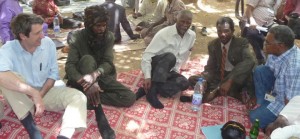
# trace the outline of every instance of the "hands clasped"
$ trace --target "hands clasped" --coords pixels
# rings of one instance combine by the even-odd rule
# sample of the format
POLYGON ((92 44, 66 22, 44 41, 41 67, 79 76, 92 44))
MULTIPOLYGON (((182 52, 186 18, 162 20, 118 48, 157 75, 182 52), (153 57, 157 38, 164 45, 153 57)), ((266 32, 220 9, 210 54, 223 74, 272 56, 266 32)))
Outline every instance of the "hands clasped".
POLYGON ((77 83, 78 83, 83 87, 83 91, 85 92, 88 99, 93 106, 96 107, 100 104, 100 92, 104 92, 103 91, 98 84, 97 79, 100 75, 100 73, 96 71, 89 74, 84 75, 84 76, 77 81, 77 83))

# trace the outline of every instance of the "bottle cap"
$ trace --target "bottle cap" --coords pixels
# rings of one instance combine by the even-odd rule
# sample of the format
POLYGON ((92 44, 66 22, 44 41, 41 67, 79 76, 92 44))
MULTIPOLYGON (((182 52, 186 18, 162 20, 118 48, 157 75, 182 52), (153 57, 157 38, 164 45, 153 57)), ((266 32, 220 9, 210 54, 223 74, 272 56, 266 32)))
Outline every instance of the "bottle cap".
POLYGON ((199 79, 198 77, 198 81, 201 81, 202 83, 203 79, 201 76, 199 79))

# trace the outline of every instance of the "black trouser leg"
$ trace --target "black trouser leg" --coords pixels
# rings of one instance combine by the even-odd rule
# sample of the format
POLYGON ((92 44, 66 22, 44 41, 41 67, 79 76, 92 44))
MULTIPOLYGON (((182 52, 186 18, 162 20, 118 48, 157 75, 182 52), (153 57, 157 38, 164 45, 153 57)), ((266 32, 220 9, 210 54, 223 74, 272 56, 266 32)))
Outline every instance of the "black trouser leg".
POLYGON ((40 132, 36 126, 36 125, 30 112, 29 112, 28 116, 27 116, 22 120, 21 121, 22 124, 27 131, 29 135, 30 139, 42 139, 41 133, 40 132))
POLYGON ((99 132, 100 132, 102 138, 105 139, 115 139, 115 134, 114 130, 110 127, 109 123, 106 117, 101 104, 99 104, 98 107, 93 107, 93 110, 94 108, 97 123, 99 132))

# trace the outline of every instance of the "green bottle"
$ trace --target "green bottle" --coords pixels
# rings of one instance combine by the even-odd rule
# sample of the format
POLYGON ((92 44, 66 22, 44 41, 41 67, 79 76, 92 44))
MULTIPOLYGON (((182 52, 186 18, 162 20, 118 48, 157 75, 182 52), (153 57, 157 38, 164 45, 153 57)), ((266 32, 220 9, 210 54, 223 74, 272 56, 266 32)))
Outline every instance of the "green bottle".
POLYGON ((249 132, 250 139, 257 139, 259 134, 259 121, 260 120, 256 119, 255 120, 254 126, 253 124, 250 130, 250 134, 249 132))

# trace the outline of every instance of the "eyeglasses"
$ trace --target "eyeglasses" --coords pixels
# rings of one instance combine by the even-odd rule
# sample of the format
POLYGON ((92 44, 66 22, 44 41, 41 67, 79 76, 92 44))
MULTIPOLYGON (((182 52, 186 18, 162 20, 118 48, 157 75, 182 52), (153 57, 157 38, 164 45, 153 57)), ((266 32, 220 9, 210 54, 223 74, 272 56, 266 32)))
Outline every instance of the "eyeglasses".
POLYGON ((281 42, 269 43, 270 42, 264 41, 264 46, 272 45, 281 44, 283 43, 281 42))

